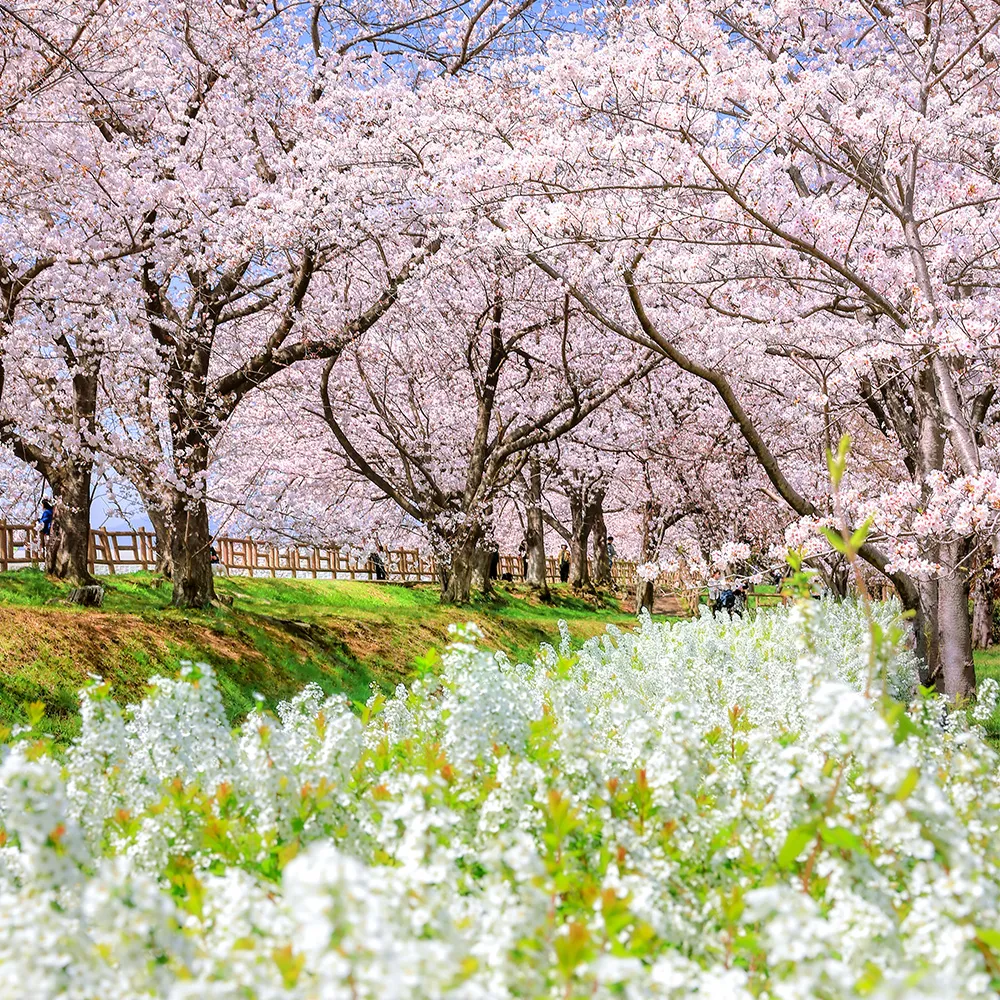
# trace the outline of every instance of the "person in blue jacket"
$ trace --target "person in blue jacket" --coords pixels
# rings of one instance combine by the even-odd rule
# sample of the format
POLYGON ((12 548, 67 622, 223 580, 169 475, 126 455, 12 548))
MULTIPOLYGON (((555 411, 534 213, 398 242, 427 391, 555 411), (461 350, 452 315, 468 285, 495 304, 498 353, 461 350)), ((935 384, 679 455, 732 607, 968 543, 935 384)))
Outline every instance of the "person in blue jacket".
POLYGON ((42 512, 38 519, 41 526, 40 531, 41 536, 46 539, 50 536, 53 522, 54 514, 52 502, 48 498, 41 500, 42 512))
POLYGON ((40 526, 39 531, 41 542, 43 556, 47 554, 48 545, 52 530, 54 516, 53 503, 47 498, 43 498, 41 502, 42 510, 38 520, 40 526))

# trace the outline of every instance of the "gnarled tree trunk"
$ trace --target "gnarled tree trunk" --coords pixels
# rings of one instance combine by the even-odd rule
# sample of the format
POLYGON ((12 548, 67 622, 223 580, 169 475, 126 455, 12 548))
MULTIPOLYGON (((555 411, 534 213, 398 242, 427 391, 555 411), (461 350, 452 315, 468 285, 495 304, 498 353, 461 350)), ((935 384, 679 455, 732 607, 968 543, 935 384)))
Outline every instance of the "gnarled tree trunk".
POLYGON ((170 533, 170 554, 173 586, 172 603, 178 608, 199 608, 208 606, 215 598, 214 584, 211 561, 211 538, 206 501, 201 498, 192 498, 177 493, 172 504, 172 523, 170 533))
POLYGON ((59 578, 80 585, 93 583, 89 562, 92 465, 88 461, 77 463, 71 463, 57 470, 50 470, 49 477, 55 499, 53 525, 46 547, 46 572, 59 578))
POLYGON ((473 582, 473 575, 477 559, 481 558, 477 551, 478 534, 471 536, 466 535, 450 545, 441 562, 441 603, 456 604, 465 604, 470 601, 473 582))
POLYGON ((644 608, 651 613, 653 609, 654 593, 654 585, 653 581, 647 581, 637 577, 636 586, 636 611, 637 613, 644 608))
POLYGON ((490 569, 494 552, 493 547, 477 543, 473 553, 471 573, 471 588, 487 596, 493 593, 492 579, 490 573, 490 569))
POLYGON ((591 578, 588 556, 588 544, 593 527, 598 515, 602 510, 604 490, 585 491, 585 490, 578 493, 570 494, 571 525, 569 543, 571 563, 569 583, 576 590, 593 590, 591 578))
MULTIPOLYGON (((657 554, 659 542, 655 528, 655 523, 659 515, 659 505, 651 499, 644 502, 639 564, 644 564, 654 559, 657 554)), ((637 572, 636 581, 636 613, 644 608, 652 613, 655 589, 654 580, 644 580, 637 572)))

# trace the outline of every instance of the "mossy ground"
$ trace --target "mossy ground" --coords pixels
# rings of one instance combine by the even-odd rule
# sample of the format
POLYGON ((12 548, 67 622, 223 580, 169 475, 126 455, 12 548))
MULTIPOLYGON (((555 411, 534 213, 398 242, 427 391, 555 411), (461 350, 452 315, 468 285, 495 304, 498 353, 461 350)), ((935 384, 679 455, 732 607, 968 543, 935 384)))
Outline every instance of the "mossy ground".
POLYGON ((110 680, 121 703, 140 700, 151 675, 175 672, 180 659, 207 661, 215 667, 229 716, 236 721, 252 708, 256 692, 272 707, 312 680, 329 692, 342 691, 355 701, 366 701, 374 684, 387 691, 411 674, 416 658, 449 641, 448 625, 470 621, 480 626, 489 644, 517 658, 531 657, 540 642, 558 642, 558 619, 565 619, 576 642, 602 632, 609 623, 631 626, 635 619, 612 601, 599 606, 558 591, 552 606, 532 601, 524 588, 503 584, 496 597, 459 608, 442 606, 433 587, 408 587, 357 582, 278 579, 218 578, 217 591, 233 605, 185 612, 170 607, 170 584, 147 573, 104 578, 106 597, 100 610, 78 608, 67 601, 68 588, 32 570, 0 574, 0 724, 23 723, 27 703, 42 702, 47 710, 44 725, 60 744, 78 731, 78 692, 92 674, 110 680))

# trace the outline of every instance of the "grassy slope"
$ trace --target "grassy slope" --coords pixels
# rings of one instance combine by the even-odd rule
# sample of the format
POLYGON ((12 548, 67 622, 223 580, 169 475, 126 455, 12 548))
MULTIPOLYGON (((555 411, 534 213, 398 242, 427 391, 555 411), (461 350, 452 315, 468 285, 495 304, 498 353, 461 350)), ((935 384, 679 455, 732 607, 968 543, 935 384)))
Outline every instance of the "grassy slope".
MULTIPOLYGON (((312 680, 328 691, 343 691, 355 701, 367 700, 372 682, 387 690, 409 675, 415 658, 448 642, 448 624, 473 620, 482 627, 489 644, 517 658, 530 657, 541 641, 558 641, 557 620, 564 618, 577 641, 602 632, 608 623, 630 626, 635 618, 616 609, 597 609, 567 596, 549 607, 531 603, 522 588, 502 591, 496 600, 460 609, 442 607, 433 588, 408 588, 353 582, 221 578, 216 582, 220 594, 233 598, 233 606, 183 613, 169 607, 170 588, 146 573, 105 579, 107 595, 101 611, 79 609, 65 601, 66 588, 31 570, 0 574, 0 725, 25 721, 24 705, 38 700, 46 704, 46 725, 61 742, 77 731, 77 692, 91 673, 110 679, 121 702, 140 699, 150 675, 175 672, 179 659, 207 660, 216 668, 228 711, 235 720, 251 708, 255 691, 272 707, 312 680)), ((977 677, 1000 679, 1000 647, 976 653, 977 677)), ((1000 742, 1000 708, 986 728, 1000 742)))
POLYGON ((634 618, 615 609, 596 610, 579 600, 560 597, 552 608, 529 602, 523 590, 502 591, 496 600, 459 609, 440 606, 435 590, 349 582, 224 578, 216 581, 220 594, 233 598, 233 606, 183 613, 169 607, 170 588, 146 573, 105 579, 106 597, 101 610, 78 609, 65 601, 66 589, 33 570, 0 574, 0 724, 25 721, 24 705, 35 700, 45 703, 49 730, 61 742, 77 731, 77 692, 92 673, 111 681, 120 702, 139 700, 150 675, 175 672, 179 659, 205 660, 216 668, 229 714, 234 720, 249 710, 258 691, 271 707, 313 680, 327 691, 343 691, 356 701, 367 700, 372 682, 387 690, 409 675, 415 657, 448 641, 448 624, 475 620, 491 644, 516 658, 530 656, 541 641, 558 641, 557 620, 565 618, 575 639, 582 640, 602 631, 608 623, 633 624, 634 618))

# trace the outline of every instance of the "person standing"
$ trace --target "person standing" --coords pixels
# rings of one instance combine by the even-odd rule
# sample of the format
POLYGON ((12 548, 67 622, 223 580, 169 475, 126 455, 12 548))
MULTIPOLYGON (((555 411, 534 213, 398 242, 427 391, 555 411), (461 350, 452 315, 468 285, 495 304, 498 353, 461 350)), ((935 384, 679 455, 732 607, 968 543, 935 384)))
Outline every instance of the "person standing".
POLYGON ((41 500, 42 511, 38 519, 43 562, 46 559, 49 542, 51 535, 54 517, 53 503, 47 497, 41 500))
POLYGON ((518 553, 521 570, 522 579, 527 580, 528 570, 527 543, 525 538, 519 543, 518 553))
POLYGON ((376 543, 375 548, 370 557, 370 561, 375 573, 376 581, 385 581, 387 578, 387 572, 385 562, 382 554, 383 550, 381 543, 376 543))
POLYGON ((564 543, 560 549, 558 555, 558 564, 560 581, 567 584, 570 568, 570 554, 568 549, 564 543))

